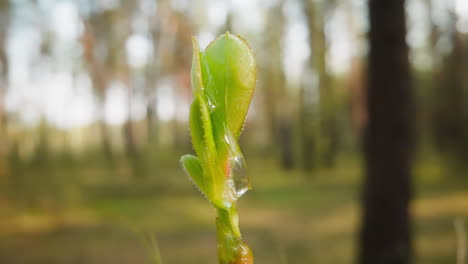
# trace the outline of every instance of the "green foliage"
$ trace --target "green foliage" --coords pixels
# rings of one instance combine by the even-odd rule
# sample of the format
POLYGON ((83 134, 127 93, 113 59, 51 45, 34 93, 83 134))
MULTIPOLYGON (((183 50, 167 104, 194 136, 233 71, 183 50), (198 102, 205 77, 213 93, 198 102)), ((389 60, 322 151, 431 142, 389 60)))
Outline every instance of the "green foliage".
POLYGON ((249 247, 241 241, 235 205, 236 200, 250 188, 249 180, 245 171, 245 162, 239 147, 238 142, 255 87, 256 77, 255 61, 250 48, 244 40, 227 32, 216 39, 206 48, 205 52, 200 52, 197 41, 193 38, 193 58, 191 75, 194 98, 190 111, 190 127, 193 146, 198 157, 186 155, 181 158, 181 163, 193 182, 204 195, 218 210, 217 222, 220 263, 252 263, 252 258, 249 247))
POLYGON ((226 184, 230 178, 245 177, 243 173, 233 175, 233 169, 237 167, 242 170, 245 165, 237 140, 241 132, 254 90, 256 77, 256 70, 253 55, 249 47, 244 40, 231 34, 227 33, 219 37, 208 46, 205 52, 200 52, 197 41, 193 39, 193 46, 194 52, 192 70, 192 83, 194 98, 190 112, 190 125, 193 146, 198 157, 190 156, 184 156, 181 161, 185 169, 199 189, 216 207, 228 209, 238 197, 236 188, 241 189, 248 186, 248 180, 242 179, 232 179, 234 183, 238 182, 243 185, 226 184))

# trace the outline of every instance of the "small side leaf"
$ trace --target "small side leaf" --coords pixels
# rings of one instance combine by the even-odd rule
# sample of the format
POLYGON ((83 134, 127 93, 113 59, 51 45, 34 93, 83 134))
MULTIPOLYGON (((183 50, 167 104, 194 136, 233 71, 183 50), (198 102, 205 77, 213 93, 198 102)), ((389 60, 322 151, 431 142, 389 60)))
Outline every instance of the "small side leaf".
MULTIPOLYGON (((215 140, 213 134, 213 129, 212 122, 208 106, 206 100, 203 95, 200 94, 196 96, 196 99, 200 108, 200 118, 202 122, 205 147, 206 154, 209 156, 207 158, 213 161, 217 158, 216 151, 216 145, 215 140)), ((200 157, 203 159, 204 157, 200 157)))
POLYGON ((196 154, 200 157, 206 156, 205 155, 205 147, 204 138, 203 123, 202 125, 200 106, 198 101, 195 97, 190 110, 190 129, 192 140, 192 144, 196 154))
POLYGON ((191 77, 192 87, 194 95, 194 102, 192 105, 190 116, 190 120, 193 125, 191 125, 192 139, 195 149, 201 160, 208 158, 214 160, 216 157, 216 147, 215 140, 213 136, 213 130, 211 117, 207 100, 204 94, 203 77, 201 66, 201 58, 198 43, 196 39, 192 37, 193 51, 191 77), (199 135, 202 134, 203 138, 201 142, 200 141, 199 135), (204 148, 198 145, 204 145, 204 148), (203 132, 198 129, 202 128, 203 132), (192 131, 196 129, 199 131, 192 131))
POLYGON ((205 184, 203 180, 203 170, 200 162, 198 158, 198 157, 191 155, 185 155, 181 157, 181 163, 183 168, 186 173, 191 179, 193 183, 206 198, 209 199, 206 192, 206 188, 205 184))

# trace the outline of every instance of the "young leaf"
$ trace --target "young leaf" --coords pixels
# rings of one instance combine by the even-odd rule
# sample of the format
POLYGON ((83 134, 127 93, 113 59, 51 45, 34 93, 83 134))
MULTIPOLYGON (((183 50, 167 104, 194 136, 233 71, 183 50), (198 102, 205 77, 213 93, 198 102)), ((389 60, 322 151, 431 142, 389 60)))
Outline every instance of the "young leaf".
POLYGON ((202 77, 202 89, 195 88, 200 86, 199 82, 192 80, 194 87, 194 91, 203 91, 210 113, 214 140, 216 144, 218 163, 221 167, 228 182, 225 186, 225 202, 231 203, 244 193, 250 186, 249 180, 245 170, 245 164, 237 142, 242 129, 255 87, 256 77, 256 68, 254 59, 251 49, 244 40, 227 32, 219 37, 210 44, 204 52, 200 53, 196 44, 194 48, 194 58, 200 59, 200 64, 193 64, 192 71, 192 78, 202 77), (202 73, 195 75, 193 69, 202 68, 202 73))
POLYGON ((256 70, 255 61, 250 48, 244 40, 227 32, 219 37, 210 44, 202 54, 203 84, 206 96, 210 102, 214 105, 213 114, 213 119, 214 133, 218 139, 223 139, 225 132, 225 125, 229 129, 236 139, 239 137, 254 91, 256 79, 256 70))
POLYGON ((205 159, 205 156, 215 159, 216 153, 216 148, 213 136, 212 122, 211 119, 208 105, 204 95, 203 78, 201 68, 201 64, 199 48, 196 39, 193 38, 193 55, 191 77, 192 87, 194 94, 194 101, 191 108, 190 114, 190 118, 192 137, 192 143, 194 146, 195 150, 201 159, 205 159))
POLYGON ((203 169, 198 158, 198 157, 191 155, 185 155, 181 157, 181 163, 186 173, 191 179, 194 184, 204 196, 208 198, 207 194, 206 193, 206 189, 203 178, 203 169))
POLYGON ((250 187, 249 182, 245 169, 245 162, 238 144, 238 139, 240 135, 255 87, 256 71, 253 55, 249 47, 244 40, 227 32, 219 37, 208 46, 204 52, 200 52, 197 41, 193 38, 193 56, 191 76, 194 99, 190 111, 190 127, 193 146, 198 157, 187 154, 180 159, 185 170, 195 184, 200 190, 217 209, 218 252, 220 264, 253 264, 253 257, 249 247, 242 240, 238 225, 238 218, 236 208, 236 201, 250 187))

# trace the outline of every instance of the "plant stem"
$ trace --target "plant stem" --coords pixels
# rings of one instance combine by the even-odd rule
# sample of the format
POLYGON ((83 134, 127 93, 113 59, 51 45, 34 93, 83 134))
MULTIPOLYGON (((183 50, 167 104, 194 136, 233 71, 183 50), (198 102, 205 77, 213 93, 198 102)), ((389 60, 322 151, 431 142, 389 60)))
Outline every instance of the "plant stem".
POLYGON ((235 205, 233 205, 228 209, 222 209, 218 208, 217 211, 216 225, 217 225, 218 248, 219 264, 253 264, 253 256, 250 249, 242 240, 238 225, 238 214, 235 205))

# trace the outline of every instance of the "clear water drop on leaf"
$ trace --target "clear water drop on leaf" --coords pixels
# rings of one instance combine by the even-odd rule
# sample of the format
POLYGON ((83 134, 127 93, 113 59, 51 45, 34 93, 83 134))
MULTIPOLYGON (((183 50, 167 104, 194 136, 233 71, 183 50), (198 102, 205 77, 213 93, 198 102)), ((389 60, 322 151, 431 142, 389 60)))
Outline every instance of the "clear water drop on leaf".
POLYGON ((245 160, 241 152, 238 144, 236 139, 233 135, 231 131, 226 126, 224 132, 225 132, 224 139, 228 152, 227 184, 226 188, 230 188, 233 190, 229 190, 232 192, 231 196, 234 196, 234 200, 236 200, 246 192, 250 189, 250 181, 247 173, 246 164, 245 160))
POLYGON ((237 198, 241 196, 250 189, 250 183, 246 168, 245 161, 244 157, 242 155, 240 156, 231 157, 230 160, 230 174, 233 180, 236 194, 237 198))
POLYGON ((208 107, 210 111, 211 114, 215 109, 216 107, 216 104, 214 100, 209 96, 206 96, 208 107))

